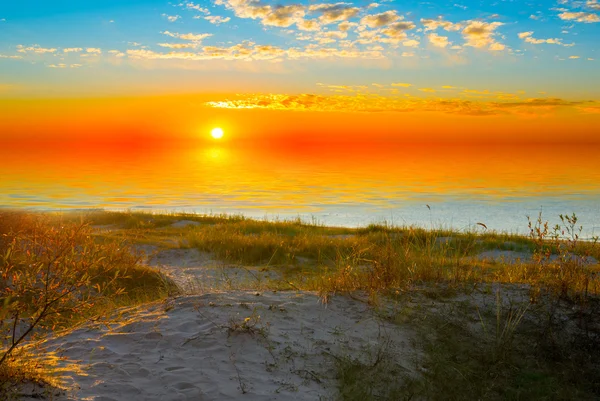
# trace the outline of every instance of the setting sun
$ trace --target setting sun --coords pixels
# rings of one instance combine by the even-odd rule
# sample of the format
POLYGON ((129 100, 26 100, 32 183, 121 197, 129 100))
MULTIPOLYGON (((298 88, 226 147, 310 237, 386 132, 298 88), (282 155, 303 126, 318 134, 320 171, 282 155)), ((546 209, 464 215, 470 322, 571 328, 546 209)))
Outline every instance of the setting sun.
POLYGON ((223 137, 224 133, 222 129, 217 127, 218 128, 214 128, 211 132, 211 136, 215 139, 220 139, 223 137))

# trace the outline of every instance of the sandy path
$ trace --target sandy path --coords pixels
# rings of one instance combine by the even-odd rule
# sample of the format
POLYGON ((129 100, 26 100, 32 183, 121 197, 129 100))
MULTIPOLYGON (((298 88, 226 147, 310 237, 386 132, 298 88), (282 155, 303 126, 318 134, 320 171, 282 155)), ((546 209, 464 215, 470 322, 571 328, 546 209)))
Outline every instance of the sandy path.
POLYGON ((407 346, 411 335, 409 329, 381 321, 365 303, 345 297, 335 297, 325 306, 315 294, 284 292, 273 293, 230 292, 178 298, 170 302, 144 306, 123 314, 124 323, 111 328, 82 328, 62 337, 48 340, 48 349, 65 357, 64 365, 74 363, 81 367, 81 372, 72 367, 62 374, 69 377, 66 384, 74 389, 59 400, 228 400, 242 398, 246 400, 305 400, 334 399, 336 393, 335 356, 351 355, 368 361, 382 343, 391 343, 386 352, 392 352, 400 365, 408 369, 414 366, 415 350, 407 346), (249 316, 248 328, 240 327, 249 316))
POLYGON ((187 294, 194 294, 226 289, 241 289, 259 288, 271 280, 281 280, 281 274, 271 269, 262 269, 258 267, 235 265, 216 260, 210 253, 201 252, 196 249, 171 249, 159 251, 148 260, 148 265, 158 268, 165 273, 187 294))

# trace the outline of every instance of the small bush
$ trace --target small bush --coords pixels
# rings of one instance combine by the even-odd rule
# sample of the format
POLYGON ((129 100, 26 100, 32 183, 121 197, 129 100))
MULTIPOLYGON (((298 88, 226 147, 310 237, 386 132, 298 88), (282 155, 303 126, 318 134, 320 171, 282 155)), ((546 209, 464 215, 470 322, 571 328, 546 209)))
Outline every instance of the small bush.
POLYGON ((6 211, 1 211, 0 217, 0 368, 5 374, 0 380, 11 380, 10 369, 6 369, 7 364, 25 340, 34 338, 50 330, 69 326, 87 317, 109 311, 116 305, 123 305, 160 298, 175 290, 175 286, 157 271, 138 265, 139 257, 121 242, 97 242, 87 224, 83 223, 52 224, 48 216, 6 211))

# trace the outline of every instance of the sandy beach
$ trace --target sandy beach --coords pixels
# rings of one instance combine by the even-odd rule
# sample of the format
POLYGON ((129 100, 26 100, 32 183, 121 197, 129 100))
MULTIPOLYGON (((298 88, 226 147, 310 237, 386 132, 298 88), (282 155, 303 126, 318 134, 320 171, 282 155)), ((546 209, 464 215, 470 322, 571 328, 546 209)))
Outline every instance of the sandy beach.
POLYGON ((276 292, 234 291, 194 296, 187 296, 126 311, 120 316, 124 323, 101 327, 83 327, 63 336, 49 340, 46 344, 47 349, 64 358, 66 384, 72 389, 56 398, 60 400, 228 400, 241 398, 249 400, 303 400, 336 399, 335 358, 346 354, 369 362, 382 346, 407 373, 414 371, 417 351, 410 346, 412 330, 382 320, 365 302, 347 297, 335 297, 326 305, 314 294, 303 292, 276 292), (75 364, 69 372, 68 364, 75 364))

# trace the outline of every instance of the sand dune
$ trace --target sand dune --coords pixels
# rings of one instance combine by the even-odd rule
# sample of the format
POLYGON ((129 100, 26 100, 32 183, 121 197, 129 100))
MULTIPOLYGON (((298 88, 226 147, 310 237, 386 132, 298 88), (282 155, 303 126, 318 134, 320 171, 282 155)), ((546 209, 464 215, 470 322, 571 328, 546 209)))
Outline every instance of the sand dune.
POLYGON ((305 400, 334 399, 336 394, 335 359, 347 355, 368 361, 383 343, 389 344, 386 352, 393 354, 395 360, 409 372, 414 363, 416 351, 407 345, 411 337, 411 330, 381 320, 374 315, 372 308, 358 300, 345 297, 334 297, 325 306, 316 294, 296 292, 270 292, 264 293, 236 291, 183 297, 164 303, 157 303, 126 311, 121 315, 122 323, 110 327, 81 328, 61 337, 48 340, 46 347, 64 357, 66 384, 73 389, 58 397, 59 400, 228 400, 242 398, 246 400, 305 400))

